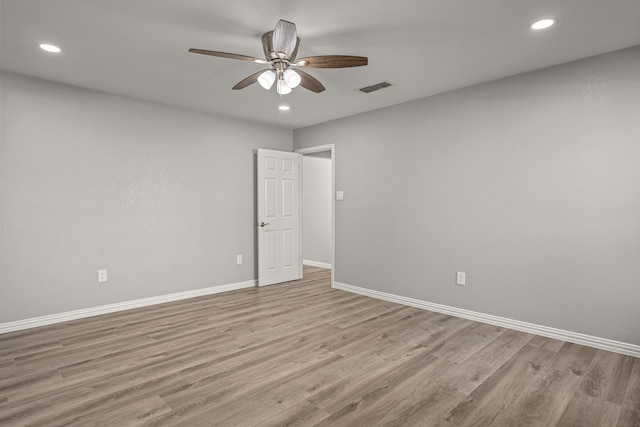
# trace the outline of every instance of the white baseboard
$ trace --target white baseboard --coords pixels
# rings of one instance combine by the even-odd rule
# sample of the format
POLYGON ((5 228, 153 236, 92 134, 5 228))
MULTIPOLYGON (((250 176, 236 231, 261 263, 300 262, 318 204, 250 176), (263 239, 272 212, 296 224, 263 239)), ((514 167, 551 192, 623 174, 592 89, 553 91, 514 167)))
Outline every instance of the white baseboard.
POLYGON ((424 301, 359 287, 338 282, 333 282, 334 288, 366 296, 391 302, 471 320, 503 327, 587 346, 640 358, 640 346, 631 344, 554 328, 491 315, 424 301))
POLYGON ((126 310, 185 299, 242 289, 256 286, 256 280, 251 280, 243 282, 222 285, 194 290, 129 301, 94 307, 38 317, 4 323, 0 323, 0 334, 59 323, 84 318, 126 310))
POLYGON ((308 260, 303 260, 303 265, 311 266, 316 267, 328 269, 332 269, 332 264, 328 263, 321 262, 308 260))

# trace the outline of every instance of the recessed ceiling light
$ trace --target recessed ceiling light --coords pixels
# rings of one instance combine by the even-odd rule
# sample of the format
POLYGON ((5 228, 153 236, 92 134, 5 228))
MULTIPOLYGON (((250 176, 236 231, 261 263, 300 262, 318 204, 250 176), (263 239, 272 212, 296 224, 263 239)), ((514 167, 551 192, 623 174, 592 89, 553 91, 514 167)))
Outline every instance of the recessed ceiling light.
POLYGON ((279 110, 284 111, 289 111, 290 109, 290 107, 286 105, 281 105, 277 108, 279 108, 279 110))
POLYGON ((529 26, 533 30, 541 30, 546 29, 552 26, 556 23, 556 19, 552 18, 547 18, 536 21, 529 26))
POLYGON ((49 44, 44 43, 39 45, 40 48, 48 52, 56 53, 60 53, 61 51, 61 49, 57 46, 50 44, 49 44))

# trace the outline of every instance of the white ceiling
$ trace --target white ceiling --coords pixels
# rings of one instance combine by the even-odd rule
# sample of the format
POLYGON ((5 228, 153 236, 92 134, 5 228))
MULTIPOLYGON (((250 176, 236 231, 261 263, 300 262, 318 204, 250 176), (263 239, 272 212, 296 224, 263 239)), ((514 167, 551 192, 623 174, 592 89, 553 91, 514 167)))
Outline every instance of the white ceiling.
POLYGON ((293 129, 408 101, 470 85, 640 44, 640 0, 362 0, 358 1, 248 0, 0 0, 1 69, 64 83, 293 129), (305 69, 325 85, 328 90, 317 95, 301 88, 283 97, 254 85, 240 91, 231 91, 232 86, 264 65, 188 53, 189 48, 209 49, 262 57, 261 34, 274 28, 279 18, 295 22, 301 42, 298 57, 333 54, 369 56, 369 66, 349 69, 305 69), (551 29, 534 33, 527 26, 537 18, 556 17, 559 23, 551 29), (384 81, 394 86, 367 95, 356 89, 384 81), (64 51, 57 55, 41 51, 37 46, 44 41, 59 45, 64 51), (280 112, 276 107, 283 102, 291 106, 290 112, 280 112))

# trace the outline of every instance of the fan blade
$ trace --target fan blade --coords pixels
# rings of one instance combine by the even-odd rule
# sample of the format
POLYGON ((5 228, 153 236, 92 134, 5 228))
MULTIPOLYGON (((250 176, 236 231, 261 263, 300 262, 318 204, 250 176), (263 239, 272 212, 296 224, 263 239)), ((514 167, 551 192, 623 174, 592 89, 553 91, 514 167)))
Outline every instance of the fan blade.
POLYGON ((279 20, 273 32, 273 48, 275 52, 283 52, 289 59, 296 49, 297 41, 297 33, 295 24, 284 20, 279 20))
POLYGON ((295 71, 300 75, 301 79, 300 86, 315 93, 319 93, 325 90, 325 87, 315 78, 307 73, 300 70, 295 71))
POLYGON ((247 77, 236 84, 232 89, 234 90, 238 90, 243 89, 257 82, 258 77, 263 73, 270 70, 271 69, 263 69, 247 77))
POLYGON ((343 68, 365 66, 368 64, 368 57, 341 55, 327 55, 325 56, 315 56, 298 59, 293 65, 301 67, 322 68, 343 68))
POLYGON ((207 50, 199 49, 189 49, 189 52, 213 56, 226 58, 240 60, 250 61, 267 65, 268 61, 254 57, 236 54, 216 51, 207 50))

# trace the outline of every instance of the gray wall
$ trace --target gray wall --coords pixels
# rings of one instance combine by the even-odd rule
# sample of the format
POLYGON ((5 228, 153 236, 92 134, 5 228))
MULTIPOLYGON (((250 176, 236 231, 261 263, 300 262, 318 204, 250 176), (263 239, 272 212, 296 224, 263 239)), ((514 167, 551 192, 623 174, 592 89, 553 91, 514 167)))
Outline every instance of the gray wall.
MULTIPOLYGON (((640 46, 588 59, 475 86, 397 106, 294 131, 294 148, 336 143, 336 188, 345 190, 345 200, 336 204, 336 250, 335 279, 339 282, 446 305, 640 345, 640 46), (455 271, 467 272, 467 287, 455 286, 455 271)), ((362 96, 383 96, 381 92, 362 96)))
POLYGON ((302 238, 302 255, 304 260, 313 261, 328 264, 332 263, 331 202, 331 175, 332 169, 331 158, 303 155, 303 174, 302 181, 303 185, 302 196, 303 231, 302 238))
POLYGON ((139 101, 2 72, 1 161, 1 192, 0 323, 78 309, 255 279, 254 244, 254 149, 260 147, 292 151, 292 131, 139 101), (100 268, 108 269, 109 281, 98 285, 96 271, 100 268), (244 254, 244 265, 236 265, 236 254, 244 254))

